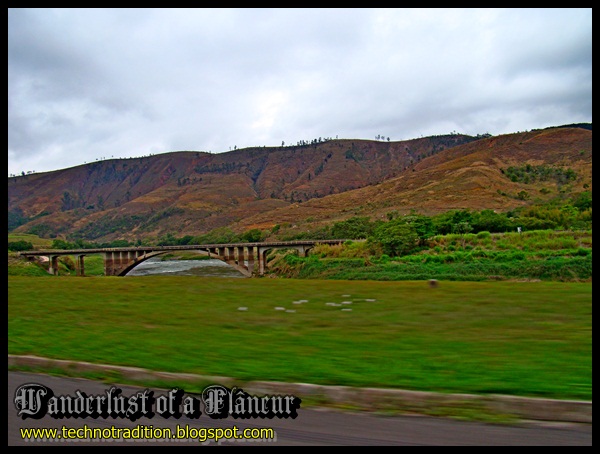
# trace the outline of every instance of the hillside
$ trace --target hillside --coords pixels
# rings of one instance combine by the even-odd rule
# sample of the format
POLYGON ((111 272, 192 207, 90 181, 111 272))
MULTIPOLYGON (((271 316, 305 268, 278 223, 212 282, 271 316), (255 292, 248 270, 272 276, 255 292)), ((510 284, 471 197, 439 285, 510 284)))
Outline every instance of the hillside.
POLYGON ((504 210, 565 194, 591 190, 592 134, 591 129, 574 126, 555 128, 491 137, 456 135, 435 136, 396 142, 341 139, 293 146, 248 148, 218 154, 190 151, 173 152, 140 158, 107 160, 56 171, 8 178, 9 232, 33 233, 46 237, 60 236, 98 241, 155 237, 169 232, 178 235, 197 235, 225 225, 237 231, 255 228, 267 229, 277 224, 320 224, 359 215, 381 217, 394 210, 403 213, 416 210, 424 214, 433 214, 456 208, 504 210), (570 170, 569 178, 550 177, 533 181, 512 181, 506 171, 511 167, 520 168, 528 164, 532 168, 570 170))
POLYGON ((435 154, 450 147, 474 141, 474 136, 450 135, 395 142, 355 140, 332 140, 288 147, 250 148, 215 154, 200 152, 175 152, 140 158, 107 160, 56 171, 8 178, 9 231, 15 226, 17 232, 31 232, 41 236, 62 235, 91 240, 131 239, 173 232, 187 234, 197 234, 228 225, 250 216, 311 199, 355 189, 386 180, 399 174, 421 157, 435 154))
POLYGON ((426 215, 433 215, 455 209, 470 209, 474 210, 491 209, 500 212, 562 196, 567 197, 592 189, 592 131, 580 128, 550 128, 548 129, 491 137, 452 148, 417 162, 400 175, 384 182, 355 190, 277 209, 268 213, 255 215, 241 221, 238 229, 265 228, 272 224, 294 223, 309 218, 314 228, 321 223, 343 220, 355 215, 377 218, 385 218, 387 213, 395 210, 400 214, 407 214, 413 210, 426 215), (574 178, 567 181, 556 176, 540 181, 512 181, 506 173, 510 167, 524 168, 528 166, 557 170, 572 170, 574 178))

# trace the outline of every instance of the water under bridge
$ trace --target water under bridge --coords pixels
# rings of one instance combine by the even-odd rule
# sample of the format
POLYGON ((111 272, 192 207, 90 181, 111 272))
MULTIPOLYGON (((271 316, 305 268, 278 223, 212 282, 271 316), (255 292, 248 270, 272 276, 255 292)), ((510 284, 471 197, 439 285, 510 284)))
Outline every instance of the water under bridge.
POLYGON ((221 260, 235 268, 246 276, 264 275, 266 271, 267 255, 272 249, 294 249, 298 251, 300 256, 306 256, 309 250, 320 244, 339 245, 348 240, 312 240, 248 243, 211 244, 201 245, 153 246, 57 250, 40 250, 20 252, 20 255, 32 260, 38 257, 49 257, 49 274, 58 275, 58 258, 62 256, 74 256, 77 276, 85 276, 84 256, 101 253, 104 257, 104 268, 106 276, 124 276, 130 271, 145 260, 158 255, 176 251, 194 251, 212 258, 221 260))

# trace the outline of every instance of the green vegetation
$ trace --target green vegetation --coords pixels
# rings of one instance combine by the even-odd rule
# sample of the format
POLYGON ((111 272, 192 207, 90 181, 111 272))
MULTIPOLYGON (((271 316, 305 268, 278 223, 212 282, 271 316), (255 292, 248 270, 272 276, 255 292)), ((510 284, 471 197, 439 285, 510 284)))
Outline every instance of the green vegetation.
MULTIPOLYGON (((48 272, 49 266, 49 261, 28 261, 20 257, 15 253, 9 253, 8 264, 8 276, 43 276, 52 277, 48 272)), ((104 276, 104 258, 99 254, 90 254, 85 257, 85 276, 104 276)), ((61 276, 76 276, 75 257, 66 255, 58 257, 58 274, 61 276)))
POLYGON ((148 222, 148 220, 154 215, 151 213, 144 213, 144 214, 112 216, 106 215, 97 219, 92 223, 87 224, 79 230, 73 235, 73 240, 83 240, 87 238, 98 238, 107 235, 117 233, 124 233, 130 231, 137 226, 148 222))
POLYGON ((33 250, 33 245, 31 242, 23 240, 18 240, 20 241, 9 241, 8 244, 8 250, 9 252, 13 251, 20 251, 33 250))
MULTIPOLYGON (((269 257, 268 272, 282 277, 308 279, 426 280, 430 279, 464 281, 509 280, 588 281, 592 276, 592 231, 565 231, 543 230, 503 233, 480 232, 476 233, 454 233, 430 236, 434 225, 426 216, 411 216, 377 224, 368 240, 350 240, 339 246, 319 245, 312 249, 307 257, 299 257, 296 250, 274 250, 269 257)), ((100 276, 104 274, 103 260, 100 254, 91 254, 85 257, 85 275, 100 276)), ((61 256, 59 260, 59 275, 76 275, 74 256, 61 256)), ((29 262, 19 265, 18 255, 13 254, 13 260, 9 262, 9 275, 31 274, 25 267, 36 266, 29 262)), ((182 251, 175 254, 165 254, 161 259, 188 259, 203 260, 209 258, 192 251, 182 251)), ((73 249, 81 246, 55 239, 50 246, 59 249, 73 249)), ((352 219, 339 224, 355 229, 369 221, 352 219)), ((47 272, 48 262, 41 262, 36 264, 47 272)), ((18 237, 9 234, 9 244, 25 240, 11 241, 18 237)), ((181 243, 165 241, 167 245, 181 243)))
POLYGON ((12 210, 9 210, 7 218, 8 222, 8 231, 14 230, 14 229, 29 221, 23 214, 22 210, 20 208, 16 208, 12 210))
POLYGON ((187 235, 178 239, 172 234, 169 233, 159 238, 157 244, 166 246, 194 244, 214 244, 237 243, 260 242, 265 240, 267 233, 258 229, 253 229, 249 230, 239 235, 229 228, 224 227, 213 230, 209 233, 197 236, 187 235))
MULTIPOLYGON (((575 258, 571 259, 559 258, 533 262, 526 260, 517 262, 483 261, 448 263, 420 263, 400 261, 381 261, 377 263, 370 263, 364 259, 331 259, 327 260, 291 258, 287 256, 286 261, 287 268, 285 276, 303 279, 335 279, 392 281, 433 279, 451 281, 525 280, 570 281, 582 281, 591 280, 592 258, 575 258)), ((274 272, 279 273, 283 266, 278 265, 274 272)), ((448 256, 444 260, 452 260, 454 256, 448 256)))
MULTIPOLYGON (((57 249, 78 249, 151 245, 171 246, 175 245, 236 243, 249 242, 335 239, 368 240, 376 251, 392 256, 411 254, 424 246, 431 237, 438 235, 487 232, 494 233, 524 232, 536 230, 592 230, 592 191, 585 191, 569 197, 563 194, 546 203, 529 205, 502 213, 487 209, 479 210, 452 210, 433 216, 427 216, 414 211, 402 216, 396 209, 386 213, 386 221, 379 219, 373 220, 367 216, 356 216, 327 225, 313 226, 314 218, 310 217, 304 220, 301 230, 290 228, 289 223, 275 225, 269 229, 262 230, 255 228, 242 232, 236 232, 228 227, 221 227, 199 235, 187 235, 179 237, 170 232, 156 238, 144 237, 134 241, 116 240, 101 243, 89 241, 84 238, 94 238, 113 232, 130 230, 135 222, 134 216, 111 219, 99 219, 93 224, 84 228, 97 232, 86 231, 73 238, 53 238, 51 247, 57 249)), ((39 224, 31 236, 47 237, 49 233, 44 225, 39 224)), ((525 191, 514 196, 525 199, 531 196, 525 191)), ((159 216, 173 215, 174 210, 167 210, 159 216)), ((12 245, 13 250, 24 245, 12 245)), ((529 166, 532 173, 538 168, 529 166)))
POLYGON ((31 234, 24 234, 8 233, 8 240, 9 244, 12 242, 24 242, 31 243, 33 247, 41 249, 50 247, 52 243, 52 240, 39 237, 39 236, 31 234))
POLYGON ((15 253, 9 252, 8 257, 8 276, 50 276, 44 268, 44 267, 39 264, 25 260, 21 258, 15 253))
MULTIPOLYGON (((315 247, 309 257, 300 257, 294 252, 276 253, 269 266, 270 271, 282 276, 307 279, 424 280, 428 279, 473 281, 500 280, 592 281, 592 231, 559 231, 545 230, 519 233, 492 234, 484 231, 477 233, 437 235, 430 238, 420 247, 413 247, 411 253, 401 254, 402 250, 393 248, 406 247, 406 243, 391 243, 371 241, 349 241, 340 246, 322 245, 315 247), (381 254, 381 243, 385 248, 381 254)), ((415 245, 417 241, 414 235, 409 236, 402 230, 398 241, 408 237, 415 245)), ((391 222, 383 225, 395 225, 391 222)), ((393 238, 392 233, 386 238, 393 238)))
MULTIPOLYGON (((347 220, 337 226, 346 232, 366 230, 368 239, 315 247, 307 258, 294 253, 273 253, 268 269, 280 276, 307 278, 311 280, 202 278, 185 276, 103 277, 103 257, 95 253, 85 258, 86 278, 75 277, 74 257, 59 258, 59 278, 47 274, 47 263, 31 263, 9 252, 9 354, 26 354, 55 358, 140 367, 153 370, 233 377, 237 382, 260 380, 482 394, 494 393, 567 399, 591 400, 591 296, 592 232, 588 231, 556 231, 550 230, 501 233, 454 228, 455 233, 431 235, 439 228, 452 228, 452 219, 464 223, 463 213, 434 221, 427 217, 390 215, 387 222, 374 224, 368 218, 347 220), (383 231, 393 237, 396 228, 405 233, 409 227, 415 247, 410 253, 383 254, 383 231), (430 287, 426 279, 436 279, 438 286, 430 287), (505 279, 512 282, 490 282, 505 279)), ((23 241, 39 247, 74 247, 69 242, 9 234, 9 244, 23 241)), ((196 253, 184 251, 165 255, 163 259, 204 259, 196 253)), ((87 378, 114 380, 112 372, 87 378)), ((445 416, 459 415, 465 409, 453 408, 445 416)), ((481 412, 470 412, 470 418, 489 418, 481 412)), ((55 370, 50 373, 69 376, 69 370, 55 370)), ((163 387, 182 386, 170 381, 163 387)), ((222 238, 231 232, 221 229, 222 238)))
MULTIPOLYGON (((282 232, 278 229, 280 239, 285 240, 318 239, 368 239, 380 245, 386 253, 399 254, 410 253, 411 238, 415 235, 419 238, 413 243, 414 248, 421 246, 432 236, 456 233, 473 233, 486 232, 495 233, 525 231, 550 229, 571 230, 587 230, 592 228, 592 198, 591 191, 585 191, 567 200, 558 199, 544 204, 535 204, 502 213, 487 209, 478 211, 472 210, 452 210, 433 216, 423 215, 415 211, 403 216, 396 209, 387 213, 387 221, 370 219, 364 216, 355 216, 328 226, 291 233, 282 232), (405 243, 397 251, 398 242, 405 243)), ((522 194, 517 197, 528 197, 528 194, 522 194)))
MULTIPOLYGON (((144 239, 133 242, 125 240, 115 240, 108 242, 92 242, 84 240, 80 238, 71 241, 60 238, 54 239, 47 239, 36 243, 41 248, 66 250, 73 249, 86 249, 120 247, 132 247, 153 244, 151 245, 166 246, 196 244, 214 244, 260 242, 264 241, 269 233, 258 229, 247 230, 239 235, 229 228, 225 227, 216 229, 206 234, 195 236, 188 235, 178 238, 171 233, 166 233, 153 241, 144 239)), ((21 237, 28 238, 35 238, 39 240, 44 240, 35 234, 30 234, 24 235, 9 233, 9 250, 14 251, 32 249, 39 247, 38 246, 27 248, 21 237)))
POLYGON ((483 394, 491 393, 587 400, 592 399, 592 283, 536 282, 440 282, 436 288, 417 281, 394 282, 267 279, 216 279, 182 276, 76 278, 66 277, 43 278, 8 276, 8 353, 140 367, 154 370, 231 377, 240 381, 261 380, 483 394))
POLYGON ((532 166, 530 163, 523 166, 512 166, 507 168, 503 173, 513 182, 518 182, 528 184, 534 183, 540 181, 554 181, 560 185, 576 180, 577 176, 576 172, 569 168, 565 169, 558 167, 544 165, 532 166))

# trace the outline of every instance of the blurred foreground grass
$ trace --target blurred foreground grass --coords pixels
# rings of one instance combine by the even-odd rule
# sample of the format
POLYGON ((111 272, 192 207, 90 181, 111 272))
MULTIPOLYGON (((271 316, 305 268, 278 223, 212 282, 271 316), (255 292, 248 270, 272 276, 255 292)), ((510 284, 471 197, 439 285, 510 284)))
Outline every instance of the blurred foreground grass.
POLYGON ((587 400, 592 399, 592 283, 528 282, 443 282, 431 289, 426 281, 379 282, 363 281, 205 278, 186 276, 108 277, 32 277, 8 276, 8 353, 140 367, 153 370, 224 376, 245 380, 261 380, 483 394, 491 393, 587 400))

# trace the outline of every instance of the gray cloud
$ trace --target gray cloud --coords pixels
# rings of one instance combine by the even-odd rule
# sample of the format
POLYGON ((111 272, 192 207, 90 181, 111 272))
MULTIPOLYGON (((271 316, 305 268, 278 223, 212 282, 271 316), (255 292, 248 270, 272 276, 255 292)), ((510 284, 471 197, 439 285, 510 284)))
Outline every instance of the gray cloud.
POLYGON ((567 123, 591 122, 592 9, 179 9, 61 9, 8 9, 8 173, 54 170, 104 158, 135 156, 179 150, 227 151, 235 147, 289 144, 321 137, 360 138, 370 139, 380 134, 398 140, 451 132, 500 134, 567 123))

